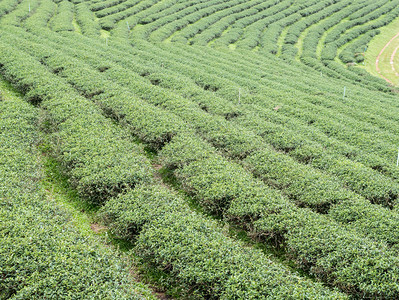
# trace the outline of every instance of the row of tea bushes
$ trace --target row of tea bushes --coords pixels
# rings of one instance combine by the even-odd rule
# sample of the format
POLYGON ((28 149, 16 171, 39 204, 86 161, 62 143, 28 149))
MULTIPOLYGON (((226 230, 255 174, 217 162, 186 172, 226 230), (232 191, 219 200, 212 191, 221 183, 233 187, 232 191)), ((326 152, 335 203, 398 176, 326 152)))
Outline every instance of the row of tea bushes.
MULTIPOLYGON (((118 224, 109 223, 112 229, 126 226, 114 232, 128 232, 133 235, 122 234, 123 238, 134 238, 134 233, 139 234, 137 241, 137 253, 145 262, 150 263, 159 268, 168 270, 173 276, 169 279, 183 288, 190 295, 202 298, 229 298, 235 294, 237 298, 248 299, 261 297, 307 299, 319 298, 334 299, 346 298, 344 294, 325 288, 320 284, 301 278, 290 272, 284 267, 267 259, 260 251, 252 250, 224 236, 223 232, 211 221, 198 214, 191 212, 179 197, 164 189, 150 185, 151 178, 138 178, 144 186, 133 184, 128 176, 119 177, 118 168, 124 169, 124 163, 128 164, 133 175, 139 171, 122 147, 118 148, 117 138, 127 142, 129 138, 120 137, 120 131, 115 130, 109 135, 110 129, 98 125, 104 123, 109 128, 113 128, 101 114, 94 104, 90 105, 60 78, 49 72, 45 67, 22 52, 2 43, 1 47, 9 55, 1 58, 2 71, 19 89, 24 91, 28 100, 36 99, 51 117, 50 126, 56 130, 60 146, 58 153, 60 161, 71 169, 70 176, 74 179, 79 179, 78 166, 84 162, 87 179, 85 183, 95 182, 96 191, 109 191, 108 181, 96 180, 100 171, 109 177, 116 177, 118 184, 126 189, 97 194, 96 202, 106 202, 102 210, 109 222, 117 218, 118 224), (113 147, 114 161, 107 161, 115 166, 101 165, 95 170, 86 168, 100 160, 106 160, 109 148, 98 147, 105 144, 113 147), (160 240, 162 236, 175 233, 180 228, 179 234, 169 238, 168 242, 160 240), (28 76, 27 66, 35 66, 35 76, 28 76), (81 124, 82 112, 88 123, 81 124), (97 145, 91 143, 90 138, 97 140, 97 145), (108 202, 109 196, 115 196, 114 200, 108 202), (208 264, 204 264, 204 257, 208 257, 208 264), (94 124, 93 120, 102 121, 94 124), (67 99, 61 95, 68 95, 67 99), (136 189, 129 189, 134 185, 136 189), (120 159, 123 154, 125 159, 120 159)), ((148 163, 141 156, 141 166, 146 171, 148 163)), ((137 156, 134 150, 130 148, 131 153, 137 156)), ((71 296, 77 293, 72 289, 71 296)), ((93 272, 99 270, 90 267, 93 272)), ((144 171, 144 176, 150 176, 144 171)))
POLYGON ((73 298, 112 299, 153 299, 149 289, 141 284, 133 282, 129 275, 128 266, 125 261, 109 248, 100 245, 97 240, 78 231, 71 221, 71 213, 48 197, 40 184, 42 166, 39 161, 36 146, 39 141, 37 130, 38 110, 24 101, 2 99, 0 103, 0 192, 0 262, 0 299, 69 299, 73 298))
POLYGON ((132 143, 112 122, 103 116, 100 109, 92 105, 90 101, 80 96, 63 80, 52 74, 37 61, 30 59, 24 53, 20 52, 5 44, 0 44, 3 53, 1 65, 1 70, 5 77, 15 84, 20 91, 26 94, 26 99, 33 103, 40 104, 46 111, 48 120, 56 130, 51 136, 56 142, 55 150, 57 157, 68 170, 71 175, 71 180, 82 195, 89 198, 94 202, 100 203, 104 197, 116 195, 125 189, 142 181, 149 181, 152 177, 151 167, 139 146, 132 143))
MULTIPOLYGON (((270 184, 279 187, 298 204, 312 207, 318 211, 325 212, 334 204, 345 205, 345 203, 367 203, 366 201, 342 188, 339 184, 329 177, 296 162, 291 158, 263 146, 261 151, 257 152, 254 159, 244 161, 252 168, 253 172, 270 184)), ((191 122, 194 124, 203 117, 194 117, 194 113, 199 114, 200 110, 187 103, 181 98, 166 92, 156 86, 146 83, 138 76, 107 62, 108 69, 100 73, 77 61, 56 56, 56 59, 50 62, 51 66, 56 69, 63 65, 65 69, 59 74, 63 74, 86 94, 96 94, 96 84, 93 79, 101 82, 100 86, 104 89, 115 89, 114 85, 109 85, 106 80, 102 80, 104 74, 111 75, 114 82, 125 83, 134 90, 134 93, 158 105, 164 103, 170 108, 176 107, 175 113, 183 117, 188 108, 191 122), (84 71, 84 77, 80 76, 76 68, 84 71)), ((155 123, 161 128, 165 125, 165 130, 176 133, 188 130, 177 116, 168 115, 169 122, 154 121, 162 117, 165 112, 158 110, 156 114, 142 114, 150 124, 143 126, 143 122, 134 118, 136 109, 129 111, 137 99, 127 94, 123 97, 118 86, 119 94, 118 100, 120 104, 115 105, 113 99, 110 103, 108 95, 112 95, 110 91, 94 97, 101 102, 108 98, 104 110, 111 110, 118 120, 135 129, 133 133, 146 142, 150 142, 147 134, 143 135, 155 123), (170 126, 181 123, 180 129, 170 126)), ((367 232, 361 225, 356 229, 374 238, 386 241, 390 244, 396 244, 397 240, 396 234, 380 235, 381 232, 391 232, 397 225, 397 219, 394 214, 385 209, 374 205, 372 209, 377 211, 379 215, 388 215, 385 219, 374 223, 375 230, 367 232)), ((222 150, 233 148, 241 149, 236 136, 244 132, 233 131, 232 138, 224 141, 224 145, 216 144, 217 138, 212 143, 222 150)), ((361 223, 370 216, 374 216, 365 206, 361 206, 363 213, 359 215, 359 206, 349 205, 349 210, 354 209, 355 220, 351 219, 350 222, 357 221, 361 223)), ((206 132, 200 125, 206 123, 209 127, 216 119, 208 117, 196 126, 203 136, 207 137, 206 132)), ((101 59, 85 55, 85 61, 101 65, 101 59)), ((151 144, 157 149, 169 140, 164 140, 163 144, 151 144)), ((341 217, 337 220, 345 222, 346 218, 341 217)), ((224 125, 225 135, 229 126, 224 125)), ((247 146, 252 147, 254 143, 248 142, 247 146)))
POLYGON ((226 237, 226 232, 220 229, 217 223, 205 218, 197 213, 190 211, 184 200, 166 188, 158 185, 139 187, 124 195, 110 200, 102 209, 102 216, 114 234, 120 237, 134 241, 136 245, 136 252, 143 262, 174 276, 163 279, 166 284, 178 284, 185 291, 189 291, 188 297, 195 297, 209 299, 313 299, 337 299, 346 298, 342 293, 326 289, 318 283, 311 282, 288 272, 286 268, 268 259, 259 251, 226 237))
POLYGON ((327 216, 317 214, 307 209, 296 207, 278 192, 269 189, 249 174, 240 166, 221 157, 210 149, 202 153, 208 147, 202 142, 186 136, 177 136, 161 151, 164 167, 177 168, 175 174, 187 192, 197 199, 200 204, 209 211, 224 216, 228 219, 239 224, 250 231, 252 235, 264 240, 271 240, 286 250, 288 256, 295 261, 298 266, 329 283, 347 292, 358 296, 375 297, 383 295, 388 298, 397 296, 399 286, 397 280, 398 264, 395 251, 390 250, 385 243, 375 242, 346 227, 335 222, 327 216))

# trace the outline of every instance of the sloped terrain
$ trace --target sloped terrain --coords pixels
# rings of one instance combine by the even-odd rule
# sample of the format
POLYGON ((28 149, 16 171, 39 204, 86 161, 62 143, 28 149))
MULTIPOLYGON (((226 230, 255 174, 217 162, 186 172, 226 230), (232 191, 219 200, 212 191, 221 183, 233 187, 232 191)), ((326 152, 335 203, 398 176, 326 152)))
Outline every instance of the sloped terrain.
MULTIPOLYGON (((399 170, 396 163, 399 138, 397 134, 399 105, 396 87, 366 72, 362 66, 369 41, 399 16, 399 1, 199 1, 157 0, 55 1, 0 1, 0 73, 24 96, 25 102, 2 101, 2 115, 11 119, 5 105, 11 102, 29 113, 40 114, 44 127, 32 126, 50 141, 49 154, 58 162, 81 199, 99 208, 98 216, 112 234, 132 243, 134 256, 148 268, 161 271, 159 282, 168 291, 177 287, 181 298, 232 299, 302 299, 355 298, 394 299, 399 296, 399 170), (251 238, 247 243, 230 232, 243 230, 251 238)), ((24 290, 31 288, 29 282, 3 295, 24 298, 24 290)), ((17 177, 41 183, 28 175, 31 171, 18 170, 17 177)), ((6 149, 19 142, 6 135, 6 149)), ((16 121, 16 130, 29 131, 21 125, 16 121)), ((26 199, 27 207, 34 206, 35 200, 26 199)), ((25 193, 21 187, 15 187, 16 192, 25 193)))

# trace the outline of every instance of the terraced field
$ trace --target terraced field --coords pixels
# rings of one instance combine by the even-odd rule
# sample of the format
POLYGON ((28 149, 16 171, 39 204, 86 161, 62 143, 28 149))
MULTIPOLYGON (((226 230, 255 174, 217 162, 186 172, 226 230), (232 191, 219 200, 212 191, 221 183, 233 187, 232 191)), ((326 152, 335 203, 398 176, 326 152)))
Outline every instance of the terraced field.
MULTIPOLYGON (((376 53, 383 53, 389 40, 395 41, 395 28, 399 15, 399 1, 380 0, 376 1, 232 0, 107 0, 103 1, 1 0, 0 5, 0 149, 0 299, 27 299, 73 298, 114 299, 172 298, 197 299, 399 299, 399 170, 397 165, 399 141, 399 101, 397 83, 369 65, 376 53), (67 191, 60 196, 53 188, 62 183, 67 191), (106 232, 99 236, 89 230, 90 226, 106 232), (117 247, 121 244, 127 245, 128 253, 117 247)), ((399 51, 391 43, 389 47, 391 73, 398 69, 399 51)))

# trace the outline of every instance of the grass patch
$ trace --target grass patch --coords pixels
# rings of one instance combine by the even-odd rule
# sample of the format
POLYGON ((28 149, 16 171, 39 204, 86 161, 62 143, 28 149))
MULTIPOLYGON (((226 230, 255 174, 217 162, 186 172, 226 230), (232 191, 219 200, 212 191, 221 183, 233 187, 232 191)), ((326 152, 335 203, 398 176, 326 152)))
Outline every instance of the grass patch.
POLYGON ((0 100, 7 101, 11 101, 23 98, 23 95, 16 90, 9 82, 5 80, 3 76, 0 73, 0 100))
MULTIPOLYGON (((80 198, 76 190, 71 187, 67 176, 63 171, 59 163, 52 157, 42 152, 43 177, 42 181, 42 185, 46 192, 48 198, 54 201, 68 211, 72 216, 72 220, 74 227, 78 228, 80 232, 86 235, 93 235, 94 231, 91 229, 91 225, 96 221, 95 214, 99 207, 90 204, 80 198)), ((41 145, 41 151, 47 147, 41 145)))
POLYGON ((281 56, 282 52, 282 49, 284 44, 285 38, 287 35, 288 31, 290 27, 291 26, 286 26, 282 31, 277 41, 278 51, 276 55, 277 57, 281 56))
MULTIPOLYGON (((399 17, 393 21, 389 24, 383 27, 379 28, 380 34, 376 35, 370 42, 368 46, 367 50, 365 54, 365 69, 370 73, 376 76, 380 77, 376 69, 375 64, 377 57, 382 49, 399 31, 399 17)), ((390 46, 387 47, 383 53, 380 58, 380 64, 379 64, 382 74, 391 80, 396 78, 396 85, 399 85, 399 81, 396 77, 392 71, 390 63, 390 57, 393 51, 399 44, 399 37, 396 42, 392 42, 390 46)))
POLYGON ((101 38, 105 39, 110 37, 111 35, 109 31, 102 29, 101 28, 100 33, 101 38))
POLYGON ((81 27, 80 29, 79 23, 78 25, 75 15, 72 21, 72 24, 74 28, 76 33, 81 34, 82 34, 81 27))

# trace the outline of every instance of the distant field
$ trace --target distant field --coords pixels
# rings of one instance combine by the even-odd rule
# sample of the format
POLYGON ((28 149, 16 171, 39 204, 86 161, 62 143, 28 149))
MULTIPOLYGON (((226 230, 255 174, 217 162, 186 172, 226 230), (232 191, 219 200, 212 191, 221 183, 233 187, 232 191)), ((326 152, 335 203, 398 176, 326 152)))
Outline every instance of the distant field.
POLYGON ((383 76, 397 86, 399 85, 399 72, 396 70, 399 70, 399 51, 397 50, 399 46, 399 36, 395 38, 399 32, 399 17, 391 23, 385 27, 381 28, 381 33, 372 40, 366 53, 365 59, 366 65, 366 70, 372 74, 376 76, 383 76), (379 61, 380 75, 377 71, 376 64, 376 60, 380 54, 379 61))
POLYGON ((399 38, 392 39, 399 31, 399 1, 380 0, 376 1, 232 0, 108 0, 102 1, 2 0, 0 7, 0 150, 0 222, 0 265, 0 299, 92 298, 97 299, 366 299, 399 299, 399 169, 398 165, 399 95, 399 38), (379 55, 379 74, 375 62, 379 55))

